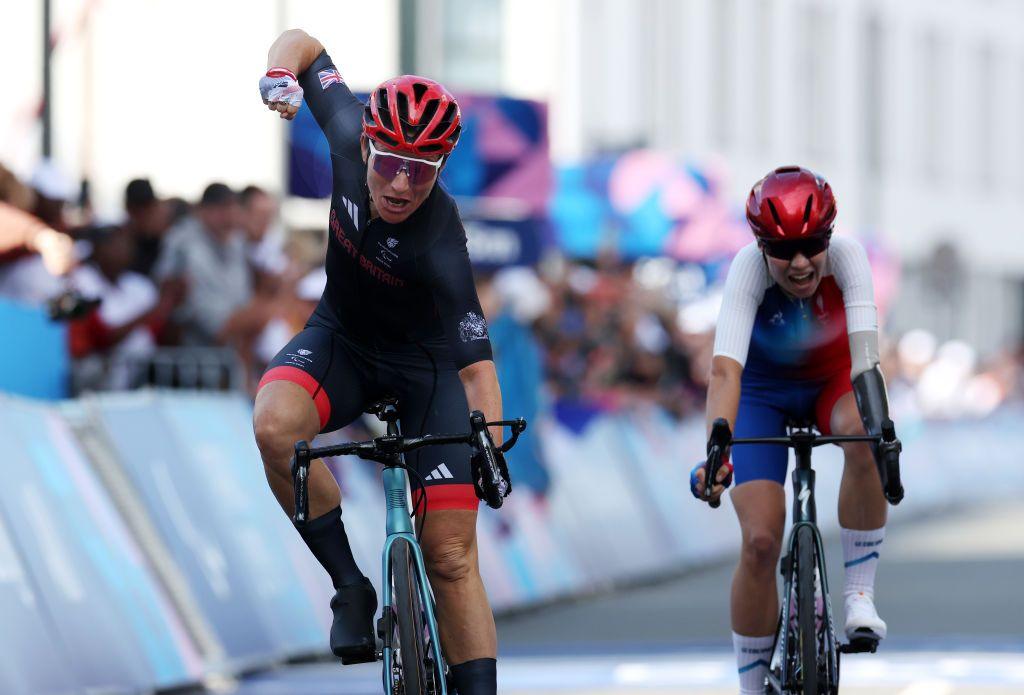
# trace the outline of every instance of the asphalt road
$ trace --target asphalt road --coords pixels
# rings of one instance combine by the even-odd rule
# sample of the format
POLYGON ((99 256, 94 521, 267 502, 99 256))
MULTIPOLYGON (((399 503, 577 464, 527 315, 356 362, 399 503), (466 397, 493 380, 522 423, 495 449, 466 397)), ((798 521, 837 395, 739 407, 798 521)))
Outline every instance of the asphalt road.
MULTIPOLYGON (((950 511, 889 527, 877 581, 877 605, 890 630, 878 654, 847 656, 842 663, 843 693, 858 695, 1003 695, 1024 692, 1024 505, 1006 503, 980 512, 950 511)), ((738 687, 729 636, 727 601, 732 565, 711 567, 650 585, 630 588, 554 605, 499 620, 500 693, 587 693, 615 695, 684 693, 707 695, 736 694, 738 687)), ((266 673, 220 691, 245 695, 381 693, 380 665, 340 668, 330 663, 266 673)), ((842 584, 842 552, 834 538, 827 549, 831 588, 838 597, 842 584)), ((837 624, 842 625, 842 605, 837 601, 837 624)))
MULTIPOLYGON (((962 649, 971 646, 1024 649, 1024 504, 1016 509, 1008 505, 981 513, 944 513, 889 528, 876 581, 876 604, 889 629, 888 645, 901 648, 962 649)), ((696 572, 655 585, 594 597, 506 619, 500 622, 500 644, 509 653, 547 653, 568 648, 588 652, 652 649, 656 651, 731 646, 727 599, 733 570, 733 563, 696 572)), ((842 554, 838 539, 828 539, 827 560, 837 626, 844 623, 841 589, 843 584, 842 554)))

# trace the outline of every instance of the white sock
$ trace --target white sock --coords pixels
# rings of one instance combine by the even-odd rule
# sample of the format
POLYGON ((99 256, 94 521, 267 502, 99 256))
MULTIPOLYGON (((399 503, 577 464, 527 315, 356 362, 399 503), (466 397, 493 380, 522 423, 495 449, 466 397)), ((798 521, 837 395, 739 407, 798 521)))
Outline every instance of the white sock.
POLYGON ((743 636, 733 632, 732 637, 737 661, 741 695, 754 694, 761 695, 764 691, 764 681, 770 664, 774 635, 759 637, 751 637, 743 636))
POLYGON ((863 593, 873 600, 874 594, 875 575, 879 560, 880 548, 885 536, 885 527, 868 531, 841 529, 841 538, 843 549, 845 572, 845 581, 844 596, 848 597, 857 593, 863 593))

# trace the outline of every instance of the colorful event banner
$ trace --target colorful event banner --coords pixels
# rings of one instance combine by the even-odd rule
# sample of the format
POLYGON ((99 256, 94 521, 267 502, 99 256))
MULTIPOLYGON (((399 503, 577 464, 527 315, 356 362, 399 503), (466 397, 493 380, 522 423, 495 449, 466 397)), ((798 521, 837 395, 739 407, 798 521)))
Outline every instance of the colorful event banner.
POLYGON ((578 164, 559 168, 550 213, 559 247, 572 257, 595 258, 600 252, 611 251, 626 259, 665 255, 681 261, 703 263, 731 256, 751 239, 739 213, 742 201, 728 200, 725 169, 714 164, 701 166, 654 150, 633 150, 618 154, 596 157, 578 164))
MULTIPOLYGON (((460 198, 488 198, 517 203, 524 218, 544 215, 552 189, 553 175, 549 153, 546 105, 540 102, 497 96, 473 95, 457 95, 462 115, 462 132, 459 144, 449 157, 442 175, 442 182, 453 195, 460 198)), ((328 144, 309 109, 300 109, 290 126, 288 189, 290 195, 309 198, 329 198, 331 193, 332 171, 328 144)), ((359 98, 365 101, 367 94, 358 94, 359 98)))
MULTIPOLYGON (((441 179, 444 186, 459 202, 469 238, 474 265, 483 269, 532 264, 539 261, 543 248, 552 242, 547 219, 547 208, 555 180, 549 154, 546 105, 540 102, 498 96, 458 95, 464 125, 460 142, 447 161, 441 179)), ((326 140, 308 109, 301 109, 290 125, 288 188, 290 195, 309 198, 327 198, 331 195, 332 173, 329 149, 326 140)))

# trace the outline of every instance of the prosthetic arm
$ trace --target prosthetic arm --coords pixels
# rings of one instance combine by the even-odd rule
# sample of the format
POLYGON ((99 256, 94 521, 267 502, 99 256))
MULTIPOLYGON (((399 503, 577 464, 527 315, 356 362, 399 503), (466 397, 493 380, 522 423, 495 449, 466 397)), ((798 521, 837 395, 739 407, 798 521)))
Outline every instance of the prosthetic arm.
POLYGON ((869 435, 881 436, 881 443, 871 443, 872 449, 881 478, 885 495, 891 504, 897 504, 904 497, 899 472, 899 455, 901 446, 895 435, 894 427, 889 415, 886 386, 879 364, 878 331, 859 331, 849 335, 852 361, 851 375, 854 394, 863 425, 869 435))

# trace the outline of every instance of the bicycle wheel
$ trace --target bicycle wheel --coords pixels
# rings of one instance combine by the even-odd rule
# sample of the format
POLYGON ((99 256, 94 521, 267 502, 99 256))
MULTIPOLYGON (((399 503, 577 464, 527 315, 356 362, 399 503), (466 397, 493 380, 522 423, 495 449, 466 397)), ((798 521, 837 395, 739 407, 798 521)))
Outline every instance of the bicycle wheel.
POLYGON ((816 626, 814 581, 815 565, 815 540, 812 528, 805 525, 797 530, 797 603, 799 632, 798 636, 802 690, 803 695, 819 695, 818 686, 818 643, 816 626))
POLYGON ((391 578, 396 616, 395 627, 398 647, 393 653, 393 661, 399 672, 403 688, 395 690, 399 695, 433 695, 434 689, 429 686, 426 664, 427 649, 426 631, 424 625, 424 613, 418 587, 418 577, 414 554, 407 540, 399 539, 394 542, 390 551, 392 570, 391 578))

